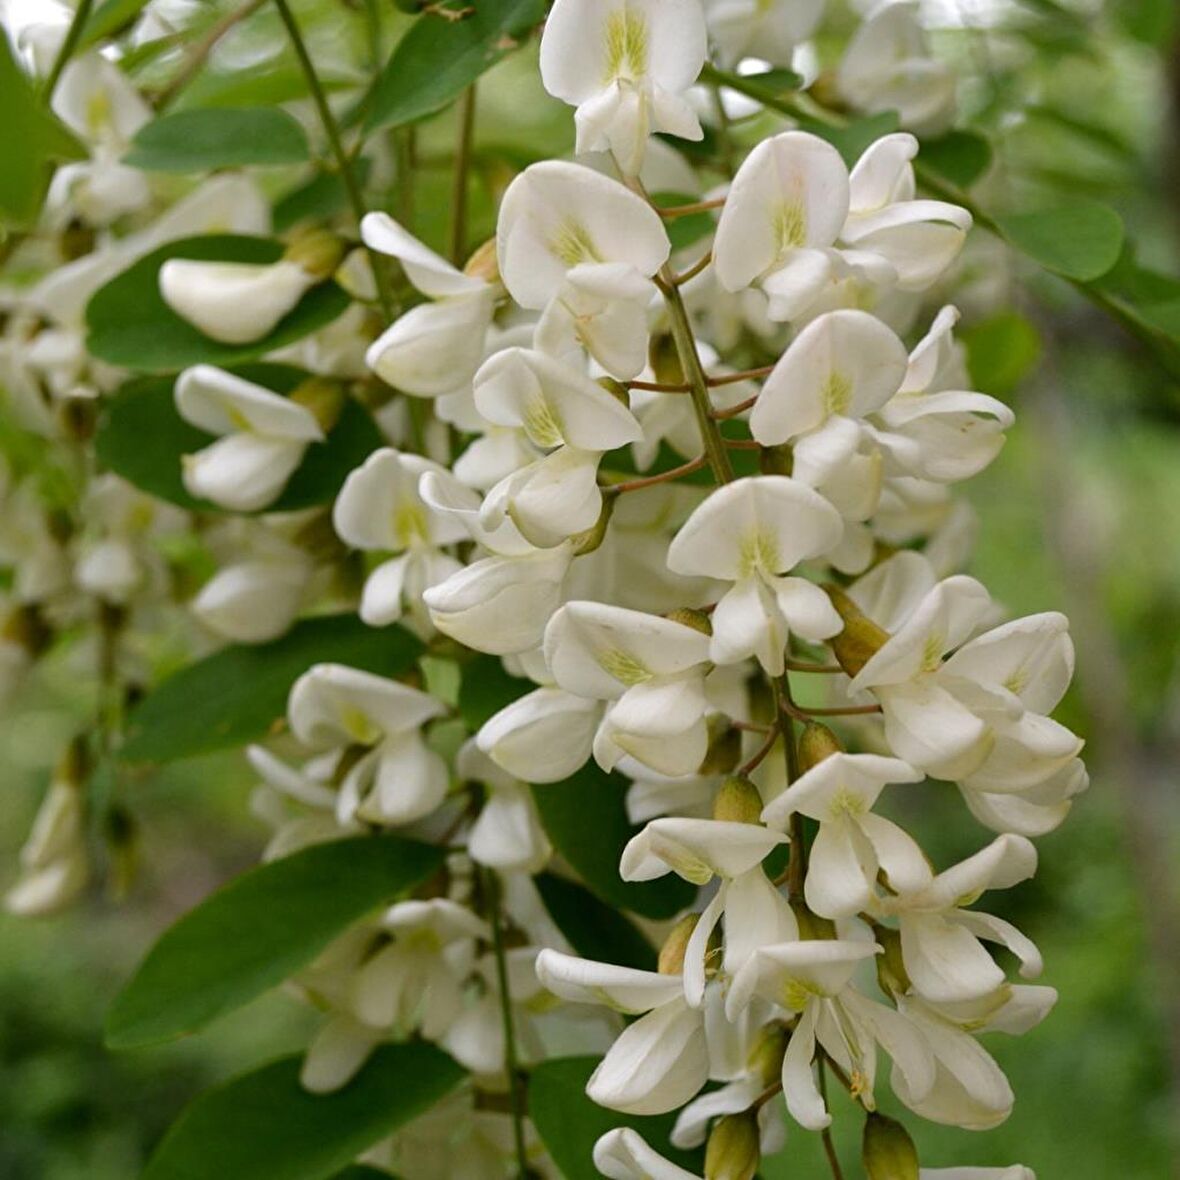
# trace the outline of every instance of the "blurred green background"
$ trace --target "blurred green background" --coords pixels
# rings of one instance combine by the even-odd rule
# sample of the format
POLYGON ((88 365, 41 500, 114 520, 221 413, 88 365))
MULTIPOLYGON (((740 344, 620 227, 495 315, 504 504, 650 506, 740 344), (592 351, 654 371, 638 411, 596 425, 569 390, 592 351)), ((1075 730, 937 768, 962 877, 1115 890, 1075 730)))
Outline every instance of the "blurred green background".
MULTIPOLYGON (((1017 922, 1039 945, 1061 1002, 1043 1026, 1022 1038, 987 1041, 1012 1080, 1018 1102, 1007 1124, 980 1135, 910 1122, 926 1165, 1028 1163, 1042 1180, 1156 1180, 1175 1175, 1180 1116, 1180 386, 1173 370, 1068 289, 980 240, 964 262, 969 283, 959 298, 974 359, 1019 413, 1008 444, 990 471, 967 488, 983 519, 974 571, 1014 613, 1063 608, 1072 618, 1080 671, 1062 719, 1087 736, 1092 785, 1061 830, 1039 841, 1042 868, 1033 882, 994 898, 996 912, 1017 922)), ((141 872, 125 902, 95 899, 59 918, 29 923, 0 913, 0 1176, 5 1180, 127 1180, 186 1101, 211 1082, 304 1042, 309 1015, 282 995, 270 997, 183 1044, 119 1056, 101 1048, 101 1025, 106 1004, 157 933, 224 878, 255 861, 265 833, 248 811, 250 779, 240 758, 197 761, 122 787, 142 834, 141 872)), ((996 204, 1085 192, 1118 206, 1152 268, 1177 274, 1180 236, 1180 41, 1173 40, 1173 0, 1060 7, 1050 0, 1006 4, 943 0, 928 7, 937 46, 962 67, 964 120, 995 137, 998 161, 977 195, 996 204)), ((70 652, 58 654, 0 720, 0 883, 6 884, 57 752, 91 702, 70 652)), ((530 53, 499 66, 482 86, 477 142, 485 150, 474 201, 474 241, 492 225, 494 192, 505 174, 496 153, 556 153, 569 148, 569 113, 540 94, 530 53)), ((940 864, 972 851, 986 838, 947 792, 929 788, 908 796, 903 818, 940 864)), ((430 145, 451 143, 451 114, 422 127, 417 229, 429 239, 442 237, 447 173, 429 168, 430 145)), ((765 1176, 793 1180, 825 1175, 816 1138, 797 1131, 765 1176)), ((252 70, 253 90, 211 75, 204 98, 265 102, 285 97, 275 70, 252 70)), ((305 10, 327 60, 346 37, 326 3, 305 10)), ((855 1160, 859 1123, 835 1105, 845 1163, 855 1160)), ((241 29, 241 58, 275 30, 266 22, 241 29)))

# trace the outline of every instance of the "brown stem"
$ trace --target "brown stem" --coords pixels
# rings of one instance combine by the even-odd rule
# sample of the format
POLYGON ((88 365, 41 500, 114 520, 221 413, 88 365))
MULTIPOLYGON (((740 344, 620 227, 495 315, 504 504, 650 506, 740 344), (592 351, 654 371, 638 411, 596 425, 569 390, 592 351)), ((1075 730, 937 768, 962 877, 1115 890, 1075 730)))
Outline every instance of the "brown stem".
POLYGON ((158 113, 166 109, 189 84, 203 68, 211 52, 225 34, 260 8, 267 0, 248 0, 242 7, 226 14, 213 24, 188 52, 172 80, 155 94, 152 100, 153 107, 158 113))
POLYGON ((622 494, 673 481, 702 469, 708 464, 708 459, 703 455, 675 468, 652 476, 643 477, 605 486, 601 489, 604 494, 622 494))
POLYGON ((725 203, 725 198, 721 197, 675 206, 669 206, 665 207, 653 206, 662 218, 671 220, 722 207, 725 203))

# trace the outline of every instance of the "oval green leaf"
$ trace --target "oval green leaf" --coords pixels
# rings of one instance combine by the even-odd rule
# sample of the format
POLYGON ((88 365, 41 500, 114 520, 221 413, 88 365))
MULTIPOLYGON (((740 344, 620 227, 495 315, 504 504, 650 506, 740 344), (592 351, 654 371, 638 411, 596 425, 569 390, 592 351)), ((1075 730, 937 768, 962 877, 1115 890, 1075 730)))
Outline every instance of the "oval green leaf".
POLYGON ((99 359, 139 372, 171 373, 201 362, 227 367, 248 362, 296 341, 333 321, 349 306, 349 297, 333 281, 314 286, 268 335, 246 345, 229 345, 212 340, 173 312, 161 298, 157 276, 162 263, 171 258, 258 263, 276 262, 284 250, 280 243, 267 239, 237 235, 212 235, 173 241, 140 259, 97 291, 87 306, 88 350, 99 359))
POLYGON ((936 138, 922 141, 919 159, 923 164, 960 188, 968 188, 989 169, 993 156, 990 142, 982 135, 973 131, 956 129, 936 138))
POLYGON ((642 970, 656 970, 657 952, 643 934, 619 910, 601 901, 582 885, 551 873, 542 873, 534 880, 547 911, 578 954, 585 958, 613 963, 642 970))
POLYGON ((535 689, 536 685, 528 679, 511 675, 506 671, 500 657, 481 654, 461 666, 458 704, 460 715, 471 730, 476 731, 500 710, 535 689))
POLYGON ((1067 205, 1030 212, 1012 214, 997 218, 998 225, 1009 242, 1047 269, 1067 278, 1083 282, 1093 281, 1109 272, 1119 259, 1124 239, 1124 227, 1120 215, 1106 204, 1083 198, 1074 198, 1067 205))
POLYGON ((646 883, 624 882, 619 875, 619 860, 625 844, 638 831, 626 818, 625 797, 629 783, 619 775, 608 774, 591 762, 565 781, 531 788, 544 826, 554 846, 602 901, 653 919, 671 918, 693 901, 696 888, 673 874, 646 883))
POLYGON ((516 47, 545 16, 544 0, 482 0, 465 9, 460 19, 445 12, 427 12, 419 18, 395 48, 366 102, 365 129, 368 133, 386 127, 403 125, 439 112, 457 98, 464 89, 516 47))
POLYGON ((350 613, 300 621, 285 635, 267 644, 230 646, 177 672, 132 709, 120 757, 127 762, 167 762, 239 746, 264 736, 285 713, 287 697, 293 682, 316 662, 336 662, 394 678, 409 670, 421 652, 421 641, 399 626, 371 629, 350 613))
POLYGON ((686 1153, 670 1146, 670 1133, 675 1120, 674 1114, 645 1117, 622 1114, 596 1105, 585 1095, 585 1087, 599 1059, 592 1057, 568 1057, 543 1062, 531 1073, 529 1083, 529 1115, 544 1144, 566 1180, 601 1180, 592 1160, 593 1145, 600 1136, 617 1127, 629 1127, 640 1133, 653 1149, 694 1174, 700 1174, 702 1167, 701 1151, 686 1153))
MULTIPOLYGON (((103 407, 95 442, 97 455, 102 464, 146 492, 190 510, 223 511, 216 505, 188 494, 181 477, 181 457, 209 446, 213 438, 182 419, 175 409, 172 378, 148 377, 127 382, 103 407), (144 447, 143 439, 152 439, 151 447, 144 447)), ((348 474, 384 443, 371 415, 355 401, 348 400, 325 442, 312 444, 279 498, 264 511, 288 511, 326 503, 333 499, 348 474)), ((235 367, 233 371, 275 392, 288 393, 308 375, 290 366, 261 363, 235 367)))
POLYGON ((250 1002, 311 962, 332 940, 354 922, 412 889, 442 866, 443 849, 381 833, 318 844, 254 868, 217 891, 165 931, 111 1007, 106 1021, 106 1042, 110 1048, 126 1049, 170 1040, 201 1029, 217 1017, 250 1002))
POLYGON ((458 1085, 465 1073, 444 1052, 423 1042, 381 1046, 354 1079, 340 1090, 326 1095, 312 1095, 299 1084, 300 1057, 287 1057, 234 1079, 199 1096, 170 1129, 146 1167, 143 1180, 327 1180, 365 1150, 434 1105, 458 1085))
POLYGON ((297 121, 283 110, 271 107, 211 108, 183 110, 164 115, 147 124, 136 134, 123 162, 144 170, 182 173, 197 172, 229 167, 296 164, 307 161, 310 154, 306 135, 297 121))

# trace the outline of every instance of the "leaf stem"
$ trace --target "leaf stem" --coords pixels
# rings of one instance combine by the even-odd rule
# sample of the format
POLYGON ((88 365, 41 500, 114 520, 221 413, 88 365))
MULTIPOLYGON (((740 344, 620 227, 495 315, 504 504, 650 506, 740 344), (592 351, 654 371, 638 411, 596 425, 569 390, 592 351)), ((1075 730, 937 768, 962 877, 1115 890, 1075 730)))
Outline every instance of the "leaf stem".
MULTIPOLYGON (((362 192, 350 158, 344 147, 339 127, 331 110, 324 90, 294 16, 286 0, 274 0, 306 80, 355 217, 359 225, 367 210, 362 192)), ((366 245, 369 260, 382 310, 387 319, 393 319, 393 303, 386 274, 376 253, 366 245)))
POLYGON ((79 44, 93 7, 94 0, 79 0, 64 39, 45 82, 42 93, 42 99, 46 107, 50 105, 57 85, 65 68, 79 44))
POLYGON ((698 471, 708 464, 708 460, 704 455, 680 465, 655 475, 638 478, 611 485, 602 486, 603 494, 622 494, 669 482, 698 471))
POLYGON ((528 1174, 527 1152, 524 1130, 524 1108, 519 1084, 518 1067, 507 965, 503 934, 500 883, 493 869, 485 869, 483 874, 489 921, 491 928, 504 1041, 504 1052, 519 1180, 527 1180, 528 1174))
MULTIPOLYGON (((829 1126, 824 1128, 820 1135, 827 1160, 834 1180, 844 1180, 843 1172, 837 1155, 829 1126)), ((818 1067, 819 1088, 825 1107, 827 1106, 826 1065, 825 1057, 821 1056, 818 1061, 818 1067)))

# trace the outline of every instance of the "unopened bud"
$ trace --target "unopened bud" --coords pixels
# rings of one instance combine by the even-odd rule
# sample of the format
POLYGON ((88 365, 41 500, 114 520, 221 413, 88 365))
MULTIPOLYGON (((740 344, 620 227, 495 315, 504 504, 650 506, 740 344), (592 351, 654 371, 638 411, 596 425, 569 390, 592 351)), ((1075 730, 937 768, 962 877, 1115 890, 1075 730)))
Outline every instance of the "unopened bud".
POLYGON ((610 377, 605 376, 597 379, 597 384, 628 409, 630 405, 630 397, 627 388, 620 382, 610 377))
POLYGON ((710 1133, 706 1149, 704 1174, 705 1180, 753 1180, 760 1162, 760 1136, 756 1114, 752 1110, 737 1114, 727 1115, 717 1122, 710 1133))
POLYGON ((463 269, 467 276, 480 279, 491 285, 500 281, 495 236, 487 240, 474 251, 468 259, 463 269))
POLYGON ((835 735, 828 727, 820 723, 812 721, 806 724, 799 739, 799 757, 802 770, 807 771, 834 754, 842 752, 842 747, 835 735))
POLYGON ((873 1112, 866 1118, 862 1144, 862 1158, 868 1180, 919 1180, 919 1163, 916 1147, 902 1124, 894 1119, 873 1112))
POLYGON ((662 333, 652 336, 649 346, 649 364, 656 382, 662 384, 684 384, 685 378, 674 339, 670 334, 662 333))
POLYGON ((290 394, 290 400, 302 406, 310 411, 323 431, 327 434, 334 427, 339 418, 344 406, 344 392, 339 382, 314 375, 300 383, 290 394))
POLYGON ((284 253, 283 260, 297 263, 307 273, 320 280, 330 278, 340 265, 346 253, 345 242, 340 236, 329 230, 318 227, 308 227, 296 232, 284 253))
POLYGON ((800 898, 792 898, 789 903, 797 921, 801 940, 814 941, 831 940, 837 938, 837 932, 833 921, 814 914, 800 898))
POLYGON ((678 622, 695 630, 707 636, 712 636, 713 632, 712 624, 708 615, 701 611, 693 608, 678 608, 666 613, 664 617, 670 621, 678 622))
POLYGON ((668 975, 682 974, 688 945, 700 916, 694 913, 685 916, 677 922, 665 939, 658 956, 658 973, 668 975))
POLYGON ((791 476, 793 472, 793 448, 787 444, 761 448, 759 455, 759 466, 761 474, 791 476))
POLYGON ((594 525, 580 533, 574 534, 570 539, 572 551, 575 556, 581 556, 599 549, 605 539, 614 508, 616 497, 604 495, 599 516, 594 525))
POLYGON ((902 952, 900 934, 897 930, 874 924, 873 929, 876 940, 883 949, 883 953, 876 956, 876 968, 879 986, 886 995, 906 995, 910 990, 912 985, 905 966, 902 952))
POLYGON ((758 789, 749 779, 741 776, 731 776, 724 781, 714 800, 712 816, 713 820, 757 824, 761 822, 760 817, 764 806, 758 789))
POLYGON ((94 435, 97 423, 98 409, 97 399, 86 396, 70 396, 59 401, 57 408, 58 423, 64 435, 74 441, 82 443, 88 442, 94 435))
POLYGON ((713 715, 708 720, 708 741, 707 752, 698 769, 699 774, 706 775, 729 774, 735 769, 741 756, 741 732, 732 725, 727 718, 721 715, 713 715))
POLYGON ((764 1086, 769 1086, 781 1077, 782 1067, 789 1038, 786 1029, 782 1024, 774 1023, 764 1028, 748 1058, 748 1067, 764 1086))
POLYGON ((844 621, 845 627, 839 635, 827 641, 842 669, 850 676, 855 676, 869 660, 890 638, 889 633, 880 627, 865 615, 848 595, 838 587, 830 585, 824 587, 834 607, 844 621))

